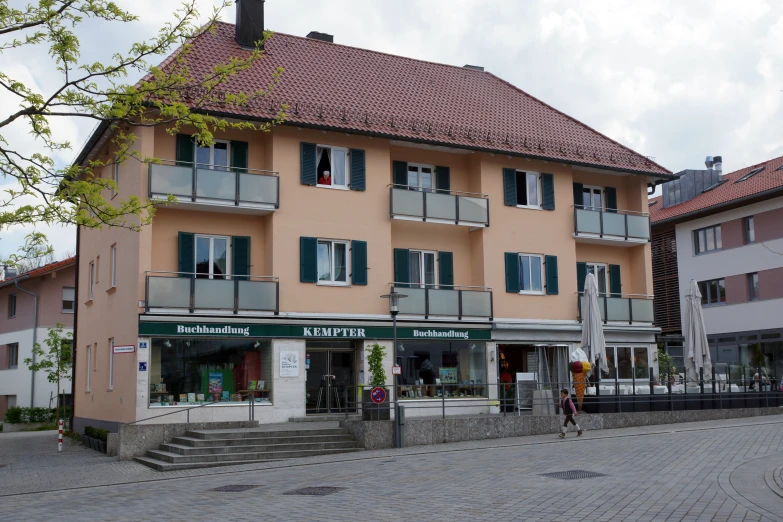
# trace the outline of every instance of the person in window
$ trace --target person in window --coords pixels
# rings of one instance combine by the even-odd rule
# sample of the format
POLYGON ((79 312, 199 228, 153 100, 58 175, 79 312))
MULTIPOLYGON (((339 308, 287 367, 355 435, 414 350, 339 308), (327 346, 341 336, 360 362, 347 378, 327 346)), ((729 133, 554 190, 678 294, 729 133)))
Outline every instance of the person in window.
POLYGON ((322 174, 318 181, 318 184, 323 185, 330 185, 332 184, 330 172, 329 170, 325 170, 322 174))

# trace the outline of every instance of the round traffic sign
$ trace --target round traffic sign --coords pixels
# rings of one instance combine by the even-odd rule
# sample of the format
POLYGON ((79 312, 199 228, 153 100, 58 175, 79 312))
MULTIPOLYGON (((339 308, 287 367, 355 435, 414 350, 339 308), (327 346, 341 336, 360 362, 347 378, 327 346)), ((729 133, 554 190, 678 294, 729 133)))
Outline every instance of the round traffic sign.
POLYGON ((387 395, 385 389, 378 387, 374 387, 371 392, 371 399, 374 403, 379 404, 383 403, 386 399, 387 395))

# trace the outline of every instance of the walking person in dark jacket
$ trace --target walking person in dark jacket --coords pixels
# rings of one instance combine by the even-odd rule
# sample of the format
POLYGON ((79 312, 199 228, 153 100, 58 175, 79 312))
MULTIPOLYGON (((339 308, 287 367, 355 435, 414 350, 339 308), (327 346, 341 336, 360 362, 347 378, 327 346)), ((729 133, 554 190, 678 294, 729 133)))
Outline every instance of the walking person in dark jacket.
POLYGON ((560 438, 564 438, 567 432, 568 423, 573 424, 577 430, 577 436, 581 436, 583 432, 573 418, 577 415, 577 411, 570 397, 570 395, 567 389, 562 389, 561 392, 560 410, 566 415, 564 424, 559 435, 560 438))

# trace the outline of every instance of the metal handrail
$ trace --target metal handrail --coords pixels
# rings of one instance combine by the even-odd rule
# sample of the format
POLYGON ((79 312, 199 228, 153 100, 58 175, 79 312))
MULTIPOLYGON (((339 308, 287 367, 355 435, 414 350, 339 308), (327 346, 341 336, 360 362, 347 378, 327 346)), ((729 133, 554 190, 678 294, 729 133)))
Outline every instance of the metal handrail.
MULTIPOLYGON (((654 294, 629 294, 623 293, 616 295, 611 292, 603 293, 599 292, 598 295, 600 297, 606 297, 639 298, 654 299, 654 294)), ((580 295, 586 294, 582 291, 576 293, 580 295)))
POLYGON ((275 171, 260 169, 235 167, 205 163, 180 161, 176 160, 162 159, 157 159, 157 161, 149 161, 149 165, 158 164, 168 166, 180 166, 191 167, 195 166, 196 168, 203 167, 207 167, 211 170, 215 170, 219 172, 228 172, 249 173, 279 177, 279 171, 275 171))
POLYGON ((405 284, 405 288, 422 289, 432 288, 433 289, 444 289, 466 290, 476 289, 473 291, 492 291, 492 287, 478 286, 452 285, 430 284, 421 284, 406 282, 407 283, 399 282, 390 282, 389 285, 401 287, 405 284), (436 287, 446 287, 444 288, 434 288, 436 287))
MULTIPOLYGON (((225 274, 221 276, 213 276, 212 279, 232 280, 234 278, 251 278, 258 279, 265 281, 275 282, 279 281, 279 276, 264 276, 245 274, 225 274)), ((149 270, 144 273, 150 275, 162 274, 171 275, 185 275, 189 276, 208 275, 194 272, 185 272, 163 271, 149 270)))
POLYGON ((487 194, 453 190, 438 189, 434 187, 425 187, 416 185, 398 184, 391 183, 387 185, 389 187, 403 189, 415 189, 420 192, 440 194, 447 194, 457 196, 464 195, 470 197, 477 197, 485 199, 489 199, 487 194))
MULTIPOLYGON (((222 404, 226 404, 219 402, 206 402, 206 403, 195 406, 188 407, 177 410, 172 411, 159 415, 153 417, 149 417, 131 422, 123 423, 121 425, 125 426, 134 424, 158 418, 164 417, 170 415, 187 411, 189 416, 190 410, 199 409, 208 406, 212 406, 222 404)), ((248 404, 252 408, 254 403, 251 399, 248 404)), ((249 393, 247 394, 237 394, 246 397, 250 395, 249 393)), ((251 415, 252 418, 252 412, 251 415)), ((188 421, 189 424, 189 418, 188 421)))
POLYGON ((602 208, 598 208, 588 205, 577 205, 575 204, 570 206, 575 209, 591 210, 593 211, 605 213, 630 214, 638 215, 644 217, 648 217, 651 215, 647 212, 643 212, 627 210, 613 209, 602 208))

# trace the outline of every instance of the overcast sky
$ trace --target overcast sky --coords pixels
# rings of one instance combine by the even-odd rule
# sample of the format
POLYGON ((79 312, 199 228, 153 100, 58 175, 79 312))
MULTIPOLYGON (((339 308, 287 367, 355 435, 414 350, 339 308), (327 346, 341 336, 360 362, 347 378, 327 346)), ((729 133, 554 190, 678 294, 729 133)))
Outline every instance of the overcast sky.
MULTIPOLYGON (((551 105, 676 172, 688 168, 702 168, 705 155, 723 155, 725 173, 783 154, 783 0, 659 0, 643 2, 613 0, 585 1, 554 0, 520 1, 396 0, 392 2, 369 2, 365 0, 266 0, 266 25, 270 30, 303 36, 313 29, 333 34, 337 43, 453 65, 477 64, 551 105)), ((83 58, 107 60, 113 52, 126 50, 132 42, 153 35, 179 2, 174 0, 115 0, 142 19, 133 25, 86 22, 80 36, 83 58)), ((49 92, 59 81, 43 46, 35 53, 8 52, 0 56, 0 70, 49 92)), ((89 135, 91 123, 60 121, 54 130, 74 143, 74 149, 57 155, 58 162, 70 162, 89 135)), ((31 228, 0 231, 0 253, 14 252, 31 228)), ((75 230, 66 228, 52 230, 49 236, 59 253, 75 249, 75 230)), ((29 150, 36 145, 20 132, 23 147, 29 150)), ((200 0, 204 14, 216 1, 200 0)), ((8 97, 0 93, 0 107, 7 107, 8 97)), ((233 23, 233 7, 222 18, 233 23)), ((10 2, 19 7, 28 0, 10 2)))

